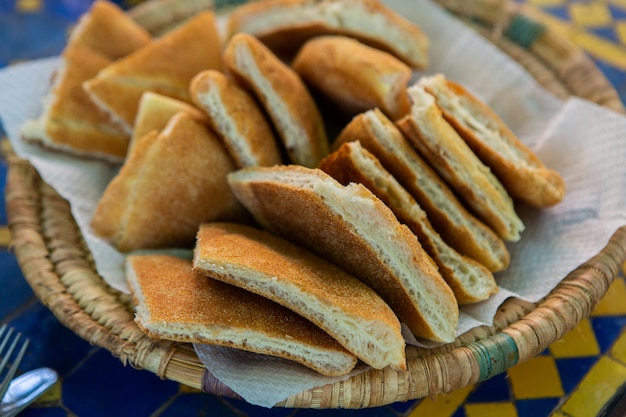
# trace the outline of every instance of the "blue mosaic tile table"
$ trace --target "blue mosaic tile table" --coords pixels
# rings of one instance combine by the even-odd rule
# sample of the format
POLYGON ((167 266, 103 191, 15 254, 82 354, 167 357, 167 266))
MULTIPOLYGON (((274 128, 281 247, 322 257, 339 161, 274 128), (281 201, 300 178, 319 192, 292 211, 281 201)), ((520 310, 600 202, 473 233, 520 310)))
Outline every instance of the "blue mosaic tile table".
MULTIPOLYGON (((609 416, 610 408, 606 406, 618 396, 626 381, 626 287, 623 276, 616 280, 605 298, 589 318, 538 357, 487 381, 434 399, 418 400, 365 410, 317 410, 267 409, 202 393, 170 381, 161 380, 153 374, 125 366, 107 351, 92 346, 64 327, 35 297, 24 279, 9 246, 10 238, 2 193, 0 197, 0 323, 9 323, 33 341, 19 372, 47 365, 58 371, 62 379, 35 404, 23 412, 22 416, 234 416, 357 416, 403 417, 544 416, 593 416, 600 410, 609 416)), ((553 26, 589 53, 626 101, 626 1, 609 1, 531 0, 524 2, 553 26)), ((64 45, 68 29, 90 5, 90 0, 0 0, 0 68, 20 61, 59 54, 64 45)), ((0 185, 4 186, 7 174, 6 163, 0 159, 0 185)), ((122 6, 128 7, 137 2, 117 0, 122 6)))

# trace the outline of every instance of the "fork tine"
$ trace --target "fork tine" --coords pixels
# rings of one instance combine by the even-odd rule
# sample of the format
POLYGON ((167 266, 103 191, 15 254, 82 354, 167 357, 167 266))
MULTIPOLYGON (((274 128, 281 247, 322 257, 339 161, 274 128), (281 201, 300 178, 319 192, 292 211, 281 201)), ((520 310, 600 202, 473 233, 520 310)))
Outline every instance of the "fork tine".
POLYGON ((23 338, 21 333, 17 333, 7 351, 4 353, 4 349, 14 332, 15 331, 11 328, 5 333, 7 327, 5 323, 0 330, 0 336, 4 337, 0 343, 0 356, 1 360, 0 367, 0 376, 7 366, 9 360, 21 339, 21 346, 17 354, 13 360, 4 377, 0 383, 0 399, 3 397, 24 356, 29 343, 29 338, 23 338))
MULTIPOLYGON (((0 360, 1 358, 0 367, 0 373, 4 369, 13 350, 14 346, 10 347, 8 351, 4 353, 4 349, 12 336, 13 330, 11 327, 6 333, 0 343, 0 360)), ((3 325, 1 333, 5 333, 6 325, 3 325)))
MULTIPOLYGON (((0 343, 0 354, 1 354, 8 340, 8 336, 5 336, 0 343)), ((0 326, 0 337, 2 337, 5 332, 7 328, 7 324, 3 324, 1 328, 0 326)))

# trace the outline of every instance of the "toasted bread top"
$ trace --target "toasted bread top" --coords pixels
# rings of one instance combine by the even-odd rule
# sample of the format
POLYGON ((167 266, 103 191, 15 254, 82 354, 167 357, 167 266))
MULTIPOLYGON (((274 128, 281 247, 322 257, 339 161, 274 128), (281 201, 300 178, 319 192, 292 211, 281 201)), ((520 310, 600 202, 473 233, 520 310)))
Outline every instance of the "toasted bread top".
POLYGON ((412 76, 411 68, 390 54, 364 44, 346 36, 329 36, 317 37, 308 41, 301 47, 292 63, 292 67, 310 86, 335 101, 337 105, 345 110, 356 113, 378 107, 394 121, 408 113, 410 105, 406 89, 412 76))
POLYGON ((190 90, 192 101, 208 115, 208 120, 214 131, 220 135, 230 152, 238 167, 257 166, 269 166, 282 163, 282 156, 278 141, 271 126, 257 102, 252 96, 224 74, 215 70, 206 70, 197 74, 190 83, 190 90))
POLYGON ((149 255, 132 255, 127 258, 127 279, 137 307, 136 323, 152 337, 195 343, 205 343, 229 346, 298 361, 323 373, 331 375, 346 374, 358 361, 335 340, 309 321, 274 302, 242 289, 213 279, 193 270, 191 261, 170 256, 153 254, 149 255), (306 355, 312 351, 321 351, 327 363, 319 363, 316 355, 306 355))
POLYGON ((466 209, 449 187, 418 153, 414 149, 395 124, 376 108, 356 116, 343 130, 333 145, 333 149, 338 148, 342 143, 359 140, 363 147, 375 155, 382 164, 415 199, 428 215, 430 221, 447 243, 461 253, 477 260, 495 272, 508 267, 510 256, 503 240, 493 231, 466 209))
POLYGON ((191 104, 188 88, 189 82, 199 72, 206 69, 221 69, 221 45, 214 14, 208 11, 200 13, 179 27, 156 39, 127 56, 114 62, 100 71, 96 77, 84 83, 84 87, 93 101, 108 113, 131 135, 141 97, 145 91, 151 91, 175 98, 191 104))
POLYGON ((433 97, 420 86, 416 84, 407 89, 412 100, 411 112, 396 123, 411 143, 449 185, 483 222, 488 225, 504 240, 513 241, 519 240, 525 227, 517 213, 512 198, 499 180, 468 146, 443 116, 433 97))
POLYGON ((368 44, 392 53, 414 68, 426 68, 429 62, 429 40, 420 28, 377 0, 264 0, 248 3, 237 8, 229 17, 227 31, 229 37, 240 32, 249 33, 259 38, 272 49, 292 51, 298 49, 302 43, 315 36, 338 34, 355 38, 368 44))
POLYGON ((334 337, 347 349, 365 362, 376 368, 391 366, 397 369, 405 369, 404 341, 400 332, 400 323, 388 305, 370 288, 341 269, 291 242, 258 229, 234 224, 213 224, 201 225, 194 254, 194 268, 216 278, 264 296, 287 307, 309 319, 334 337))
POLYGON ((237 197, 264 227, 296 243, 304 246, 345 269, 374 289, 390 305, 401 321, 420 337, 440 341, 454 340, 458 316, 458 308, 453 293, 438 272, 433 260, 424 252, 416 237, 405 225, 401 225, 391 210, 361 184, 342 185, 321 170, 292 165, 286 166, 249 168, 229 174, 229 182, 237 197))
POLYGON ((96 234, 110 240, 121 251, 150 248, 169 247, 192 247, 198 225, 205 221, 218 220, 231 220, 245 218, 245 212, 231 192, 225 176, 236 168, 234 163, 221 143, 205 124, 194 119, 185 112, 180 112, 170 119, 165 129, 159 133, 153 131, 138 141, 117 175, 109 184, 97 206, 92 225, 96 234), (105 224, 113 224, 114 234, 109 227, 101 229, 105 224))
POLYGON ((149 132, 153 130, 162 131, 172 116, 181 111, 185 112, 195 119, 201 121, 206 121, 206 117, 202 111, 191 105, 182 101, 150 91, 146 91, 142 96, 139 105, 134 125, 129 151, 130 153, 133 142, 144 136, 149 132))
POLYGON ((123 57, 148 44, 152 38, 146 30, 133 20, 116 4, 107 0, 96 0, 81 18, 70 34, 67 44, 81 45, 103 55, 113 61, 123 57))
POLYGON ((229 72, 246 88, 252 91, 269 115, 290 159, 293 163, 313 168, 328 153, 328 143, 324 124, 316 103, 302 80, 290 67, 286 65, 270 50, 253 36, 241 33, 234 36, 227 45, 224 54, 224 61, 229 72))
POLYGON ((524 144, 504 122, 497 113, 463 86, 445 78, 441 73, 428 77, 422 77, 418 83, 427 91, 434 96, 443 115, 484 163, 489 166, 511 195, 515 199, 537 207, 551 206, 561 201, 565 194, 565 185, 563 179, 557 172, 546 167, 536 154, 524 144))

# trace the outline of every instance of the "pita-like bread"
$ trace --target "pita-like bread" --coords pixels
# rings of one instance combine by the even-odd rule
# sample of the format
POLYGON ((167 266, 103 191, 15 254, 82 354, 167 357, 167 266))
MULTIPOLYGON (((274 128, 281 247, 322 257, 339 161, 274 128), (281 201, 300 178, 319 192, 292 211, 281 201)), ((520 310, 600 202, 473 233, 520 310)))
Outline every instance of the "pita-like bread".
POLYGON ((493 272, 505 269, 510 261, 510 255, 504 241, 490 228, 468 211, 448 186, 416 151, 393 122, 377 109, 357 115, 343 130, 332 146, 336 149, 343 143, 357 140, 380 161, 383 165, 413 197, 427 214, 431 223, 448 244, 460 253, 476 260, 484 265, 493 272))
POLYGON ((202 111, 195 107, 187 103, 163 95, 148 91, 143 94, 140 101, 129 148, 128 153, 132 152, 132 147, 135 142, 148 133, 153 130, 161 131, 167 124, 171 117, 180 111, 185 112, 196 120, 206 122, 206 117, 202 111))
POLYGON ((255 294, 213 279, 193 270, 191 261, 164 255, 132 255, 127 258, 126 276, 136 307, 135 321, 141 329, 151 337, 175 341, 226 346, 258 353, 280 357, 298 362, 325 375, 337 376, 348 374, 357 363, 357 359, 343 348, 339 343, 312 323, 288 309, 255 294))
POLYGON ((441 74, 428 77, 422 77, 418 82, 425 90, 432 94, 447 121, 451 124, 482 161, 491 168, 513 198, 537 207, 551 206, 561 201, 565 194, 565 185, 561 176, 556 172, 546 167, 536 155, 516 136, 493 110, 462 86, 447 79, 441 74))
POLYGON ((151 36, 116 5, 106 0, 97 0, 81 18, 71 33, 67 45, 62 54, 62 63, 55 75, 41 115, 37 120, 27 122, 21 129, 21 135, 27 140, 39 143, 45 146, 82 156, 99 158, 117 162, 123 161, 129 141, 129 135, 112 122, 108 114, 97 107, 82 89, 82 83, 96 76, 98 72, 113 61, 142 47, 151 41, 151 36))
POLYGON ((309 86, 329 98, 341 108, 353 115, 374 108, 379 108, 393 121, 409 113, 410 103, 406 89, 412 76, 411 68, 390 54, 368 46, 353 39, 342 36, 322 36, 307 41, 300 49, 291 65, 309 86))
POLYGON ((390 366, 396 369, 406 369, 405 352, 405 343, 400 330, 400 323, 387 304, 370 288, 354 277, 310 252, 267 232, 242 225, 213 223, 202 225, 199 230, 193 261, 194 269, 222 281, 238 286, 272 300, 290 309, 311 321, 331 335, 349 351, 364 362, 377 369, 390 366))
POLYGON ((220 141, 206 125, 181 112, 175 115, 161 132, 152 131, 137 142, 128 158, 117 175, 109 184, 99 202, 91 224, 95 234, 107 240, 121 251, 126 252, 139 249, 171 247, 193 247, 197 229, 202 222, 217 220, 238 220, 246 218, 245 211, 237 201, 228 187, 226 175, 237 167, 220 141))
POLYGON ((107 114, 94 105, 82 88, 82 82, 96 75, 99 70, 110 63, 108 59, 90 49, 77 45, 69 45, 62 54, 62 65, 57 71, 41 115, 38 119, 26 122, 21 128, 21 135, 25 140, 35 142, 47 147, 82 156, 103 159, 120 163, 125 157, 129 141, 128 135, 111 122, 107 114))
POLYGON ((315 167, 328 151, 328 144, 324 124, 316 104, 304 83, 294 71, 286 65, 258 40, 250 35, 238 34, 231 39, 224 52, 224 61, 228 69, 245 88, 252 91, 270 117, 289 157, 293 163, 308 167, 315 167))
POLYGON ((237 8, 229 17, 227 31, 229 37, 240 32, 248 33, 258 38, 272 49, 290 51, 297 50, 304 42, 313 37, 323 35, 343 35, 357 39, 365 43, 393 54, 414 68, 426 68, 429 62, 429 40, 420 28, 377 0, 265 0, 248 3, 237 8))
POLYGON ((439 273, 435 264, 420 245, 416 236, 405 225, 401 225, 391 210, 363 185, 354 183, 344 186, 321 170, 292 165, 287 166, 245 168, 229 175, 229 182, 234 193, 264 228, 308 249, 340 266, 376 291, 389 305, 401 321, 418 337, 439 342, 450 342, 455 338, 459 312, 454 294, 439 273))
POLYGON ((113 120, 121 126, 127 134, 131 135, 141 96, 146 91, 151 91, 191 103, 188 91, 189 82, 199 72, 206 69, 221 69, 221 46, 214 14, 207 11, 199 14, 181 26, 164 35, 131 54, 113 63, 100 71, 96 77, 84 83, 84 87, 93 101, 111 116, 113 120))
POLYGON ((85 14, 79 20, 77 24, 71 31, 67 44, 83 46, 103 55, 112 61, 119 59, 142 47, 151 41, 152 37, 147 31, 133 20, 117 5, 107 0, 96 0, 85 14))
POLYGON ((207 70, 196 75, 189 86, 193 102, 208 115, 209 122, 215 132, 219 134, 239 167, 258 166, 270 166, 282 163, 282 157, 277 140, 271 126, 254 98, 224 74, 214 70, 207 70))
POLYGON ((493 275, 486 267, 470 258, 462 255, 448 245, 430 223, 426 214, 412 197, 380 163, 376 157, 361 146, 359 141, 345 143, 321 162, 320 168, 345 185, 353 182, 363 184, 391 209, 401 223, 405 224, 417 235, 421 245, 436 263, 441 274, 453 291, 457 300, 460 305, 482 301, 497 292, 498 288, 493 275))
POLYGON ((411 113, 396 123, 411 143, 456 192, 469 207, 504 240, 513 241, 519 240, 524 229, 524 224, 517 214, 512 199, 504 187, 491 171, 482 162, 444 118, 432 95, 416 84, 408 89, 412 102, 411 113))

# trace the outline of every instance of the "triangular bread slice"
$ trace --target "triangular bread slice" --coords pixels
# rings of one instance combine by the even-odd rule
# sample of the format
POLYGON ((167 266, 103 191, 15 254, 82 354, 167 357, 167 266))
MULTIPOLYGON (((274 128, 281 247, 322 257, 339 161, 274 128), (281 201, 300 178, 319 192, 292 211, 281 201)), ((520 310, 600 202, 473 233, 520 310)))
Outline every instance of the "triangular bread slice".
POLYGON ((357 140, 381 162, 384 166, 413 197, 426 213, 431 223, 448 244, 460 253, 476 260, 484 265, 493 272, 505 269, 510 261, 510 255, 504 241, 491 229, 467 210, 448 186, 428 164, 418 154, 394 123, 377 109, 357 115, 343 130, 332 146, 336 149, 343 143, 357 140))
POLYGON ((142 94, 146 91, 152 91, 191 103, 188 91, 189 82, 199 72, 206 69, 221 69, 221 45, 213 12, 206 11, 199 14, 179 27, 157 39, 131 54, 113 63, 100 71, 97 76, 83 84, 91 99, 106 112, 130 135, 142 94))
POLYGON ((142 47, 151 41, 152 37, 149 32, 137 23, 116 4, 107 0, 96 0, 85 14, 79 20, 77 24, 72 30, 68 40, 68 44, 79 45, 86 47, 103 55, 113 61, 123 57, 142 47))
POLYGON ((378 0, 264 0, 248 3, 239 7, 229 16, 227 30, 228 37, 240 32, 248 33, 260 39, 272 49, 289 51, 296 50, 307 40, 315 36, 326 35, 342 35, 354 38, 370 45, 390 52, 414 68, 426 68, 429 62, 429 40, 419 27, 391 9, 378 0))
POLYGON ((328 143, 324 124, 316 103, 304 83, 296 73, 258 40, 250 35, 238 34, 233 37, 226 46, 224 53, 224 61, 228 70, 243 87, 253 92, 271 119, 289 157, 294 164, 310 167, 315 167, 328 152, 328 143))
POLYGON ((247 226, 222 223, 202 224, 198 232, 193 263, 194 269, 211 277, 245 289, 272 300, 310 320, 333 337, 349 351, 368 365, 378 369, 389 366, 396 369, 406 369, 405 344, 398 319, 386 303, 370 288, 354 277, 310 252, 268 232, 247 226))
POLYGON ((475 214, 487 224, 503 239, 509 241, 518 241, 525 226, 516 212, 513 200, 504 187, 486 165, 482 162, 448 122, 444 118, 432 95, 427 92, 417 83, 407 89, 412 101, 411 112, 396 123, 410 142, 445 180, 475 214))
POLYGON ((118 163, 124 161, 130 137, 117 126, 111 122, 108 115, 97 107, 82 89, 82 82, 91 78, 101 69, 109 64, 110 60, 88 48, 78 45, 69 45, 62 53, 62 63, 55 75, 43 108, 42 113, 38 119, 26 122, 21 128, 21 136, 28 141, 38 143, 46 147, 82 156, 103 159, 118 163))
POLYGON ((149 337, 182 342, 220 345, 292 360, 326 375, 336 376, 348 374, 357 363, 357 359, 343 348, 339 343, 312 323, 288 309, 263 297, 208 277, 193 270, 191 261, 165 255, 134 255, 127 257, 126 279, 135 303, 135 322, 149 337))
POLYGON ((420 245, 417 238, 405 225, 401 225, 391 210, 363 185, 354 183, 344 186, 321 170, 292 165, 288 166, 245 168, 229 175, 229 182, 235 194, 263 227, 305 247, 341 267, 371 287, 389 304, 400 320, 418 337, 439 342, 450 342, 455 338, 459 312, 454 294, 439 273, 435 264, 420 245))
POLYGON ((105 0, 97 0, 81 18, 70 34, 67 45, 62 54, 62 63, 53 80, 40 117, 23 125, 21 135, 27 140, 39 143, 48 147, 82 156, 99 158, 116 162, 123 161, 129 141, 129 135, 112 122, 108 114, 97 107, 82 89, 82 83, 96 76, 98 72, 113 61, 142 47, 151 41, 151 37, 146 30, 133 21, 118 5, 105 0))
POLYGON ((190 91, 193 102, 207 114, 209 122, 214 131, 221 137, 239 167, 258 166, 270 166, 282 163, 282 157, 277 138, 269 122, 255 99, 224 74, 215 70, 207 70, 196 75, 190 84, 190 91))
POLYGON ((149 91, 142 94, 140 101, 132 135, 128 150, 128 153, 132 152, 133 144, 152 130, 162 131, 170 119, 178 112, 185 112, 196 120, 206 122, 207 118, 201 110, 189 104, 173 98, 149 91))
POLYGON ((437 103, 447 121, 451 124, 482 161, 491 168, 513 198, 537 207, 544 207, 556 204, 562 200, 565 194, 564 180, 557 172, 546 167, 533 151, 528 148, 492 109, 461 85, 447 79, 441 73, 432 76, 419 78, 418 84, 435 97, 437 103))
POLYGON ((94 233, 124 252, 141 249, 171 247, 193 247, 197 230, 200 224, 206 221, 247 219, 245 211, 230 191, 226 175, 237 167, 220 141, 204 123, 199 122, 184 112, 175 114, 161 132, 152 131, 138 141, 117 175, 112 179, 98 203, 91 224, 94 233))
POLYGON ((421 245, 436 263, 441 274, 453 291, 459 304, 463 305, 485 300, 498 291, 498 287, 493 275, 485 266, 470 258, 462 255, 448 245, 430 223, 426 214, 411 196, 381 164, 375 156, 361 146, 359 141, 345 143, 321 162, 320 168, 345 185, 351 182, 363 184, 391 209, 401 223, 405 224, 417 235, 421 245))

